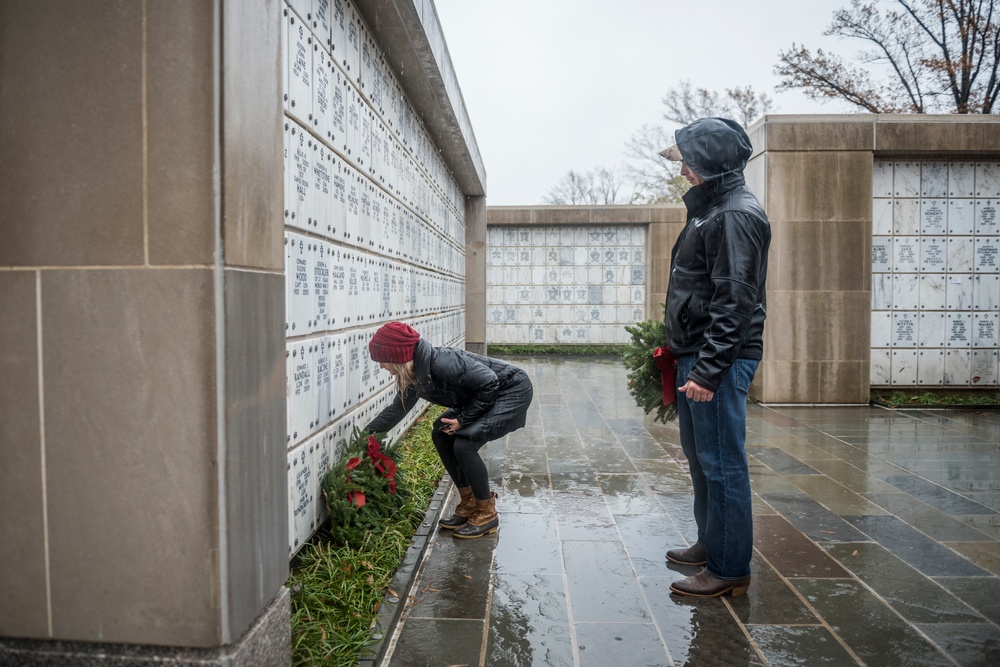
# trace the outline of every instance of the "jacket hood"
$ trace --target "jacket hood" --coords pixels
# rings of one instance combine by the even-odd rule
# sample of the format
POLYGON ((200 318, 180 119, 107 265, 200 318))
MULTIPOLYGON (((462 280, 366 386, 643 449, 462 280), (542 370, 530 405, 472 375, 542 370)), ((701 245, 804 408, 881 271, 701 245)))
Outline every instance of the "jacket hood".
POLYGON ((677 146, 686 164, 699 176, 707 181, 721 179, 729 174, 737 173, 741 175, 752 152, 752 147, 748 136, 741 126, 733 120, 722 118, 702 118, 676 131, 675 136, 677 146))

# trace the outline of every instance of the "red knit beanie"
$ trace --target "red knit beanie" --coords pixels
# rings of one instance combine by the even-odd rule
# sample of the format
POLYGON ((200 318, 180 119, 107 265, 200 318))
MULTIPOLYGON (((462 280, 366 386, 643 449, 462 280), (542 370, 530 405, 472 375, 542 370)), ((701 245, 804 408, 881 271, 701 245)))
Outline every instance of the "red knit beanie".
POLYGON ((420 338, 419 333, 405 323, 393 321, 384 325, 378 329, 369 343, 369 350, 371 359, 377 362, 396 363, 403 363, 412 360, 415 346, 420 338))

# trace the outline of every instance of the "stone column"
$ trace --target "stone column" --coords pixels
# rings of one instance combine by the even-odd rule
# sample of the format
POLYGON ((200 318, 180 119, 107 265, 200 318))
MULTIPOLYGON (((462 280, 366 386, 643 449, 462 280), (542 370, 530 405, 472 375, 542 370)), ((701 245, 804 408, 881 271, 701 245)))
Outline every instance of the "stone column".
POLYGON ((0 663, 26 665, 149 664, 281 665, 290 662, 287 537, 282 219, 282 154, 279 62, 279 0, 81 3, 0 1, 0 155, 0 518, 0 663))
POLYGON ((486 275, 487 249, 486 198, 482 196, 466 196, 466 349, 479 354, 487 354, 486 325, 486 275))
POLYGON ((647 289, 645 310, 647 319, 662 320, 664 316, 664 306, 669 279, 671 250, 684 226, 686 218, 686 209, 681 205, 669 206, 649 207, 650 220, 647 239, 647 289))
POLYGON ((873 117, 860 115, 852 117, 768 117, 754 126, 750 133, 756 152, 747 169, 747 182, 764 205, 770 221, 772 236, 769 256, 764 356, 751 394, 763 401, 773 403, 867 403, 869 388, 868 368, 871 291, 870 241, 871 237, 873 117))

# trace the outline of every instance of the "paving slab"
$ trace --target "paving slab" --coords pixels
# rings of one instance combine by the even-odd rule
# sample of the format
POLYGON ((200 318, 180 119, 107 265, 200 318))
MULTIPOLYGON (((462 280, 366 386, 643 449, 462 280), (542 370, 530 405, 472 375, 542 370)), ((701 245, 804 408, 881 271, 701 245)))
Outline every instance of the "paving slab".
MULTIPOLYGON (((878 407, 748 405, 748 454, 754 497, 755 545, 750 591, 737 598, 693 599, 670 594, 669 583, 699 570, 665 563, 664 552, 694 540, 691 487, 676 425, 656 423, 641 413, 627 393, 625 368, 614 358, 511 358, 532 376, 536 391, 526 428, 482 449, 498 496, 499 532, 477 540, 456 540, 446 530, 433 530, 414 585, 390 640, 383 667, 434 666, 630 667, 634 665, 987 665, 1000 661, 1000 424, 1000 412, 985 410, 890 410, 878 407)), ((457 500, 452 493, 442 514, 448 515, 457 500)))

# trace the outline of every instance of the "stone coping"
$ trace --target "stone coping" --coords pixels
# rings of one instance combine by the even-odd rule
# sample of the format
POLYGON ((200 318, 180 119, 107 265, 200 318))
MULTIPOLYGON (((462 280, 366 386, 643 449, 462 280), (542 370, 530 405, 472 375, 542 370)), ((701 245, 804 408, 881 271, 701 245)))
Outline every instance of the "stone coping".
POLYGON ((437 521, 453 487, 450 477, 445 474, 433 495, 427 511, 416 531, 384 596, 372 629, 373 642, 366 647, 367 656, 360 658, 357 667, 375 667, 381 664, 396 632, 398 624, 431 539, 434 534, 437 521))

